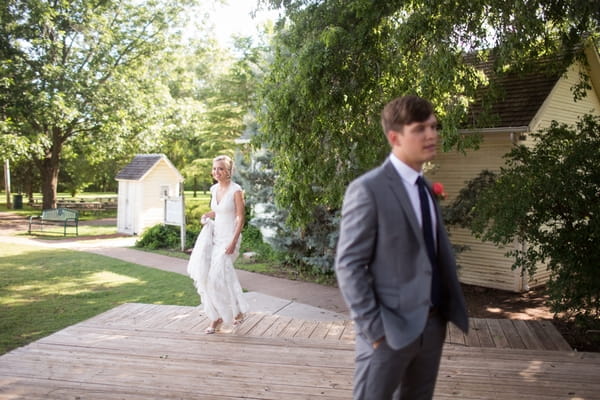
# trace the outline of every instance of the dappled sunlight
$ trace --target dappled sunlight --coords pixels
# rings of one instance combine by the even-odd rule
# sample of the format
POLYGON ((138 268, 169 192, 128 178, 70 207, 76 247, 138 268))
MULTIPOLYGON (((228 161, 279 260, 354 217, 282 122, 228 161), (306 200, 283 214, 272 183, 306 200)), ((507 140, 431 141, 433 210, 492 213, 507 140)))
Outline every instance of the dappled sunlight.
MULTIPOLYGON (((0 305, 5 306, 15 306, 29 304, 38 301, 38 299, 31 297, 28 293, 17 294, 14 288, 7 288, 11 290, 10 296, 4 297, 0 297, 0 305)), ((25 292, 28 292, 30 289, 25 290, 25 292)))
POLYGON ((125 284, 141 284, 145 282, 133 277, 116 273, 111 271, 102 271, 94 273, 86 280, 91 284, 102 285, 106 287, 114 287, 119 286, 125 284))
POLYGON ((130 335, 108 334, 90 334, 86 341, 86 345, 96 345, 117 340, 121 340, 126 339, 130 337, 130 335))
POLYGON ((538 307, 536 308, 524 308, 518 311, 519 312, 511 311, 497 307, 486 307, 486 311, 492 314, 496 314, 499 318, 514 319, 525 320, 529 320, 548 319, 551 315, 547 309, 538 307))
MULTIPOLYGON (((527 382, 539 384, 545 380, 545 377, 548 373, 548 366, 555 367, 547 361, 534 360, 527 363, 527 367, 518 373, 522 377, 524 382, 527 382)), ((564 397, 570 400, 584 400, 588 397, 582 397, 575 394, 578 388, 574 388, 568 391, 567 395, 572 397, 564 397)))
POLYGON ((521 371, 519 375, 524 378, 525 381, 530 382, 535 382, 539 376, 543 371, 544 363, 540 361, 532 361, 527 364, 527 368, 521 371))
POLYGON ((105 289, 118 287, 124 285, 133 284, 140 285, 147 282, 133 277, 109 271, 100 271, 81 278, 55 282, 49 286, 44 282, 38 284, 34 283, 19 285, 7 286, 6 288, 11 294, 10 299, 2 298, 0 301, 5 304, 13 304, 18 303, 23 304, 38 301, 40 296, 65 295, 76 295, 91 292, 100 289, 105 289))
POLYGON ((185 319, 190 317, 194 314, 191 312, 186 312, 182 313, 168 317, 167 320, 169 322, 177 321, 185 319))

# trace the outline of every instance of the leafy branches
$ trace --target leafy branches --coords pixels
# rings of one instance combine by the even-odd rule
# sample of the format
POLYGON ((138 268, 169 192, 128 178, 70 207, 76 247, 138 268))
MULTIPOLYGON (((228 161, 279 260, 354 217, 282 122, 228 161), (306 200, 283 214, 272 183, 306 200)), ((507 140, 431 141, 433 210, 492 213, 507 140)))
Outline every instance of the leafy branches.
POLYGON ((467 113, 480 87, 487 85, 487 81, 466 59, 465 55, 475 50, 494 51, 495 71, 501 71, 510 66, 527 64, 531 59, 546 56, 554 57, 559 70, 570 63, 578 52, 569 51, 591 37, 596 40, 600 19, 598 8, 586 0, 568 1, 507 2, 496 0, 462 2, 448 1, 389 1, 353 0, 347 1, 271 0, 271 5, 286 8, 286 17, 280 21, 273 46, 274 58, 261 93, 262 108, 259 114, 261 133, 255 140, 269 147, 275 154, 274 165, 279 177, 275 187, 278 203, 288 209, 290 222, 301 227, 309 223, 314 209, 323 206, 332 210, 339 207, 345 186, 356 176, 380 162, 389 150, 379 127, 378 116, 384 102, 399 95, 413 93, 428 98, 437 106, 436 111, 443 127, 443 148, 464 150, 473 145, 457 132, 459 127, 476 127, 489 117, 482 113, 474 120, 468 120, 467 113))

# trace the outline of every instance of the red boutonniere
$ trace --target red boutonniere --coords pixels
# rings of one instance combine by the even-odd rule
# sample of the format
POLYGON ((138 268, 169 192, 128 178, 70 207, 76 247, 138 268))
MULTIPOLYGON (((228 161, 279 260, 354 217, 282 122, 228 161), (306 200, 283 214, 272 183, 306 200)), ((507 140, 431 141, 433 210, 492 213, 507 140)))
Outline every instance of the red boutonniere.
POLYGON ((447 196, 445 192, 444 193, 444 188, 443 184, 439 182, 436 182, 432 184, 432 188, 433 192, 438 199, 440 200, 444 200, 446 197, 447 196))

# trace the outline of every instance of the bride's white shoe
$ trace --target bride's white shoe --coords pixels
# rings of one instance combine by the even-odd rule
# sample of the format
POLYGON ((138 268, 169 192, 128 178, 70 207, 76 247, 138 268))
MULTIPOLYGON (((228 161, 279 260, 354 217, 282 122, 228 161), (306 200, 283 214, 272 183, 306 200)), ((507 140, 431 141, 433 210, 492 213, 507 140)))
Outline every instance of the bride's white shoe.
POLYGON ((216 332, 222 323, 223 322, 222 319, 219 319, 219 320, 211 322, 211 324, 204 330, 205 334, 212 334, 216 333, 216 332))
POLYGON ((235 318, 233 322, 233 325, 236 326, 241 325, 243 322, 245 318, 245 316, 243 313, 239 313, 235 318))

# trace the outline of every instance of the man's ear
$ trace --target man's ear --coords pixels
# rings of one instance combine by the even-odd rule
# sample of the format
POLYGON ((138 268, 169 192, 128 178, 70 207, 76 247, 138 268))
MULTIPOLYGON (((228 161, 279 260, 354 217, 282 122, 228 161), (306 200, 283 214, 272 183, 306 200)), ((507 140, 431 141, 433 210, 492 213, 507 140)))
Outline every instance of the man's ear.
POLYGON ((387 135, 388 141, 389 143, 392 147, 399 146, 401 142, 402 133, 400 131, 394 130, 388 130, 387 135))

